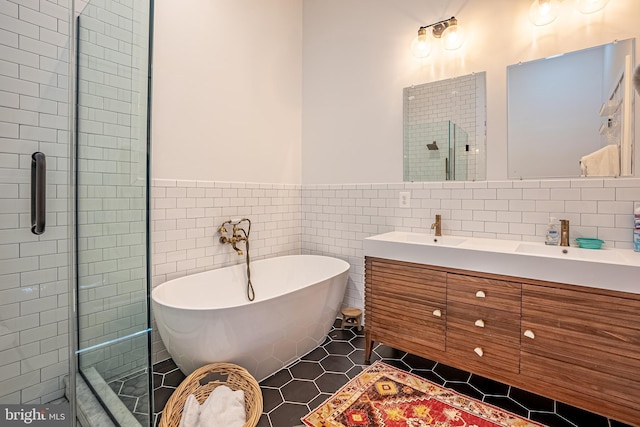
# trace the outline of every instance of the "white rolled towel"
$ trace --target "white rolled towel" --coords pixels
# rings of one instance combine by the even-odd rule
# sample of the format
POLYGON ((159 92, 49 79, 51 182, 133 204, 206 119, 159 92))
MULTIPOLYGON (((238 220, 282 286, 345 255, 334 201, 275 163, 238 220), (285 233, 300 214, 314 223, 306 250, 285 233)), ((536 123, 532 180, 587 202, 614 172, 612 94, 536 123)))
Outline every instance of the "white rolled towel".
POLYGON ((234 391, 224 385, 220 385, 214 390, 200 408, 200 414, 199 421, 201 427, 243 427, 246 422, 246 418, 244 396, 244 392, 241 390, 234 391))
POLYGON ((200 406, 197 400, 193 394, 189 394, 187 398, 185 403, 179 425, 179 427, 197 427, 199 424, 200 406))
POLYGON ((224 385, 215 388, 202 405, 200 405, 194 395, 191 394, 187 397, 180 422, 178 427, 243 427, 246 422, 246 418, 244 398, 244 392, 241 390, 234 391, 224 385))

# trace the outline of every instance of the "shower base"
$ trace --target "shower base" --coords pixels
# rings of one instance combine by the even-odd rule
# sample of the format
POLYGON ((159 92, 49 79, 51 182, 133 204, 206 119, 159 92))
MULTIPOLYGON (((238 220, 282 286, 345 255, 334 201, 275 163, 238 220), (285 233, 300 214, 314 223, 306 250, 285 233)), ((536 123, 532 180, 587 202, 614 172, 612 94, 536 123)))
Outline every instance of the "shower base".
MULTIPOLYGON (((76 388, 77 414, 78 425, 84 427, 115 427, 115 425, 80 374, 76 378, 77 384, 76 388)), ((141 427, 141 425, 129 410, 94 368, 90 368, 83 371, 85 375, 91 383, 99 396, 111 410, 113 415, 120 425, 135 427, 141 427)), ((66 396, 69 396, 68 385, 68 378, 65 379, 66 396)))

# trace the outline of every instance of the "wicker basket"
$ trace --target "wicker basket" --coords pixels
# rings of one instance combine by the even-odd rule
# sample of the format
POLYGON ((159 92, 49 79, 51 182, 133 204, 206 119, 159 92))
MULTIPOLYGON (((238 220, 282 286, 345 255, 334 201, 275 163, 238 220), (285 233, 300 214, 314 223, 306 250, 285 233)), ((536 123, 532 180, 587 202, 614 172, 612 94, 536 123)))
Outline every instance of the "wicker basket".
POLYGON ((196 370, 187 377, 178 387, 171 396, 165 406, 160 420, 159 427, 178 427, 188 394, 193 394, 201 405, 213 390, 220 385, 225 385, 235 391, 240 389, 244 391, 246 419, 245 427, 255 427, 258 423, 262 413, 263 407, 262 393, 257 382, 247 370, 239 366, 229 363, 212 363, 196 370), (214 376, 227 376, 223 379, 205 379, 214 376))

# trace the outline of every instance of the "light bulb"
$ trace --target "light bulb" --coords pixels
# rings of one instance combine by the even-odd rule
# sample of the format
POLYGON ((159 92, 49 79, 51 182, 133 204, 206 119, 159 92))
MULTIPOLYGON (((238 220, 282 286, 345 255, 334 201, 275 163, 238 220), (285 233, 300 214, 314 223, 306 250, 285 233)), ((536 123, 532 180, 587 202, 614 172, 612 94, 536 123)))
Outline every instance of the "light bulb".
POLYGON ((463 30, 459 27, 456 20, 452 19, 449 26, 444 30, 441 36, 444 48, 448 50, 455 50, 461 47, 464 41, 464 34, 463 30))
POLYGON ((431 43, 427 36, 427 32, 425 28, 420 28, 418 32, 418 36, 414 39, 411 45, 411 50, 414 56, 418 58, 425 58, 429 56, 431 49, 431 43))
POLYGON ((534 0, 529 11, 529 17, 531 22, 536 26, 540 26, 549 24, 555 20, 558 14, 559 6, 558 0, 534 0))
POLYGON ((600 10, 605 7, 609 0, 576 0, 576 8, 582 13, 586 14, 593 13, 600 10))

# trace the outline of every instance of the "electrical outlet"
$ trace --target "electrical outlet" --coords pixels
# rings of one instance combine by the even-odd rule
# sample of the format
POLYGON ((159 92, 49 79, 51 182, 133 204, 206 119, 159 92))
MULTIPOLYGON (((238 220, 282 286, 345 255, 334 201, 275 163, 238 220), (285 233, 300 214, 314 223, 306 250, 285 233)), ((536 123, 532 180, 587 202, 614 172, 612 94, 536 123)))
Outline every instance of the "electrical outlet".
POLYGON ((410 206, 411 197, 410 192, 399 192, 399 207, 404 208, 409 208, 410 206))

